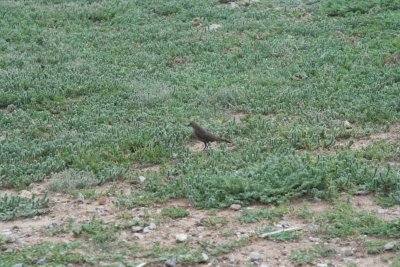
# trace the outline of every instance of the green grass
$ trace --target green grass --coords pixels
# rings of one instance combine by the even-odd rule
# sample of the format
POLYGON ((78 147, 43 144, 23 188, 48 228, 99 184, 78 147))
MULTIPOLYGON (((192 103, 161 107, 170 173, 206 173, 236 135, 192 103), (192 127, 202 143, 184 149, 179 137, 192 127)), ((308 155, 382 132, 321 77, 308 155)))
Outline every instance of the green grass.
POLYGON ((190 213, 185 209, 181 208, 163 208, 161 212, 162 215, 166 217, 173 218, 171 219, 176 219, 185 217, 189 216, 190 213))
MULTIPOLYGON (((376 132, 388 131, 390 125, 400 124, 400 72, 398 59, 400 48, 399 28, 400 4, 398 0, 341 1, 326 0, 316 1, 300 0, 262 1, 235 9, 223 7, 218 0, 192 1, 175 0, 127 1, 46 0, 34 1, 5 1, 0 2, 0 169, 0 188, 27 188, 33 183, 52 178, 51 189, 76 194, 80 190, 94 196, 89 187, 113 180, 135 180, 131 167, 143 164, 161 164, 163 169, 153 173, 128 196, 117 196, 116 204, 120 207, 130 208, 165 201, 172 198, 187 198, 198 208, 224 208, 231 204, 280 203, 303 196, 335 200, 339 193, 367 189, 384 202, 393 205, 400 203, 400 175, 398 167, 386 167, 387 161, 399 161, 398 142, 379 141, 358 152, 352 151, 347 147, 338 149, 337 140, 349 142, 376 132), (188 149, 190 130, 186 126, 190 120, 195 120, 212 131, 233 140, 235 148, 229 151, 224 145, 214 151, 194 152, 188 149), (243 123, 235 123, 231 115, 239 111, 248 113, 243 123), (202 26, 192 26, 192 20, 198 17, 204 18, 202 26), (222 24, 222 29, 208 31, 210 24, 222 24), (343 120, 349 121, 355 127, 346 129, 343 120)), ((384 223, 362 213, 360 218, 350 218, 350 212, 345 210, 323 220, 335 223, 335 216, 344 221, 348 230, 334 223, 325 235, 342 236, 369 231, 374 235, 398 236, 396 222, 384 223), (373 227, 367 231, 363 226, 373 227)), ((112 235, 93 237, 100 242, 114 239, 112 235)), ((3 203, 1 207, 9 212, 17 205, 3 203)), ((253 220, 259 220, 268 215, 255 214, 253 220)), ((89 225, 80 235, 91 235, 89 225)))
POLYGON ((273 209, 264 208, 260 209, 246 209, 242 210, 241 217, 240 215, 239 221, 247 223, 252 223, 261 221, 266 220, 270 220, 275 221, 280 220, 283 215, 287 212, 287 208, 284 206, 280 206, 273 209))
POLYGON ((49 212, 49 200, 46 194, 42 198, 38 198, 33 195, 31 198, 26 198, 18 196, 10 196, 6 195, 1 197, 0 198, 0 221, 7 221, 22 218, 34 217, 35 216, 45 214, 49 212))
POLYGON ((331 211, 327 211, 317 217, 316 219, 320 226, 320 234, 327 238, 344 237, 363 235, 382 237, 398 238, 400 235, 400 219, 395 219, 388 221, 384 221, 375 214, 363 211, 359 212, 354 209, 351 204, 345 203, 347 204, 335 204, 335 208, 331 211))

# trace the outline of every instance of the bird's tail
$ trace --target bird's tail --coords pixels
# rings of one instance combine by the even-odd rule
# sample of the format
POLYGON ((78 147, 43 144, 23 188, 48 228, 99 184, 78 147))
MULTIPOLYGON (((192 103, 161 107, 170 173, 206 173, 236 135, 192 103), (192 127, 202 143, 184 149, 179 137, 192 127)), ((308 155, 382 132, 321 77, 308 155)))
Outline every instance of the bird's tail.
POLYGON ((228 143, 231 143, 231 141, 228 141, 230 140, 220 138, 220 142, 221 141, 228 143))

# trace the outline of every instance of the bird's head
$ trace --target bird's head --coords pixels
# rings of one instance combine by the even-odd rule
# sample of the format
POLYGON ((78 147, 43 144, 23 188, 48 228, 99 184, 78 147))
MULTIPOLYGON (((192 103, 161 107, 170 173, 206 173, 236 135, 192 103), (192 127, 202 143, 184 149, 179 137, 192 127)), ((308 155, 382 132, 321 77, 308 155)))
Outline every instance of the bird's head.
POLYGON ((192 121, 187 125, 189 127, 193 127, 196 123, 193 121, 192 121))

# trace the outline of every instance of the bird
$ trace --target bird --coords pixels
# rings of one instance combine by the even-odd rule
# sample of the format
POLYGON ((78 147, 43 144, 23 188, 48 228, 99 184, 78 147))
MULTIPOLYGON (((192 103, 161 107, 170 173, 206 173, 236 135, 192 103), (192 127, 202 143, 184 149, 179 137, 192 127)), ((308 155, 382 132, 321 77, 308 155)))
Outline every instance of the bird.
POLYGON ((192 127, 195 138, 199 140, 204 143, 204 150, 207 148, 210 142, 219 141, 229 143, 231 143, 231 141, 219 137, 211 133, 210 133, 205 129, 200 126, 200 125, 193 121, 191 121, 188 126, 192 127))

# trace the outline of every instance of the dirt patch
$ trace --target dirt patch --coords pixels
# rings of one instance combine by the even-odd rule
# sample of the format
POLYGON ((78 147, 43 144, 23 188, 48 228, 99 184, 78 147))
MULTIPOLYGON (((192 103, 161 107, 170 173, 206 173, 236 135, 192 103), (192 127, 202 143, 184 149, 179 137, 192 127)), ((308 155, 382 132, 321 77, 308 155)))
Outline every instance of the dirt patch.
POLYGON ((131 170, 134 171, 140 171, 144 172, 149 171, 160 171, 161 165, 159 164, 134 164, 131 166, 131 170))
POLYGON ((400 125, 394 125, 390 127, 388 132, 383 133, 379 133, 371 135, 369 137, 357 140, 351 145, 350 149, 354 151, 356 150, 360 150, 364 148, 372 143, 379 141, 386 141, 390 142, 393 141, 400 140, 400 125))
MULTIPOLYGON (((292 251, 308 249, 320 244, 334 249, 336 253, 328 257, 315 260, 313 264, 322 263, 331 264, 335 266, 347 266, 350 261, 362 266, 385 266, 394 257, 395 253, 388 253, 377 255, 367 255, 363 246, 363 240, 354 239, 350 240, 336 238, 328 241, 319 240, 318 235, 309 219, 305 220, 299 217, 299 211, 307 205, 308 210, 319 214, 332 209, 332 203, 316 199, 298 199, 289 204, 289 211, 274 222, 263 220, 252 223, 246 223, 239 220, 244 209, 274 209, 273 205, 254 205, 247 207, 242 207, 240 211, 236 211, 229 208, 220 210, 211 211, 194 209, 188 200, 180 199, 154 205, 129 209, 119 209, 111 199, 124 196, 113 196, 115 192, 132 188, 130 184, 123 182, 114 182, 95 187, 96 192, 106 198, 105 202, 101 203, 97 200, 80 200, 68 195, 59 193, 48 193, 51 203, 51 212, 46 215, 6 222, 0 222, 1 235, 6 236, 11 236, 18 241, 5 244, 6 248, 20 248, 26 245, 35 244, 40 244, 46 241, 57 243, 66 243, 80 239, 69 232, 64 232, 53 235, 46 234, 46 229, 67 225, 72 217, 76 226, 80 224, 90 222, 93 216, 107 223, 123 223, 122 213, 134 220, 152 222, 156 224, 156 229, 147 233, 141 232, 134 233, 129 229, 120 230, 116 235, 118 241, 137 244, 141 247, 150 250, 157 244, 162 248, 169 248, 177 246, 176 234, 187 234, 187 243, 191 248, 206 252, 210 257, 208 266, 246 266, 251 264, 250 255, 253 251, 260 255, 257 265, 263 262, 273 266, 295 266, 291 258, 292 251), (267 226, 282 229, 296 227, 300 228, 300 238, 295 240, 275 241, 258 237, 259 231, 267 226), (171 219, 162 215, 162 210, 167 207, 182 208, 189 212, 189 216, 178 219, 171 219), (241 240, 247 240, 238 247, 229 249, 224 253, 215 256, 211 256, 217 247, 227 246, 241 240), (341 254, 341 249, 351 247, 354 252, 351 256, 346 257, 341 254)), ((376 205, 371 195, 364 196, 354 196, 351 201, 356 209, 373 213, 386 220, 398 218, 400 211, 399 206, 388 209, 383 209, 376 205)), ((46 193, 47 182, 30 187, 30 191, 38 195, 42 195, 46 193)), ((133 260, 147 263, 150 259, 145 256, 136 256, 133 260)), ((347 196, 343 195, 342 202, 346 201, 347 196)), ((144 169, 154 166, 141 167, 144 169)))
POLYGON ((232 118, 234 122, 239 123, 243 122, 247 117, 248 115, 248 113, 242 112, 236 112, 232 114, 232 118))

